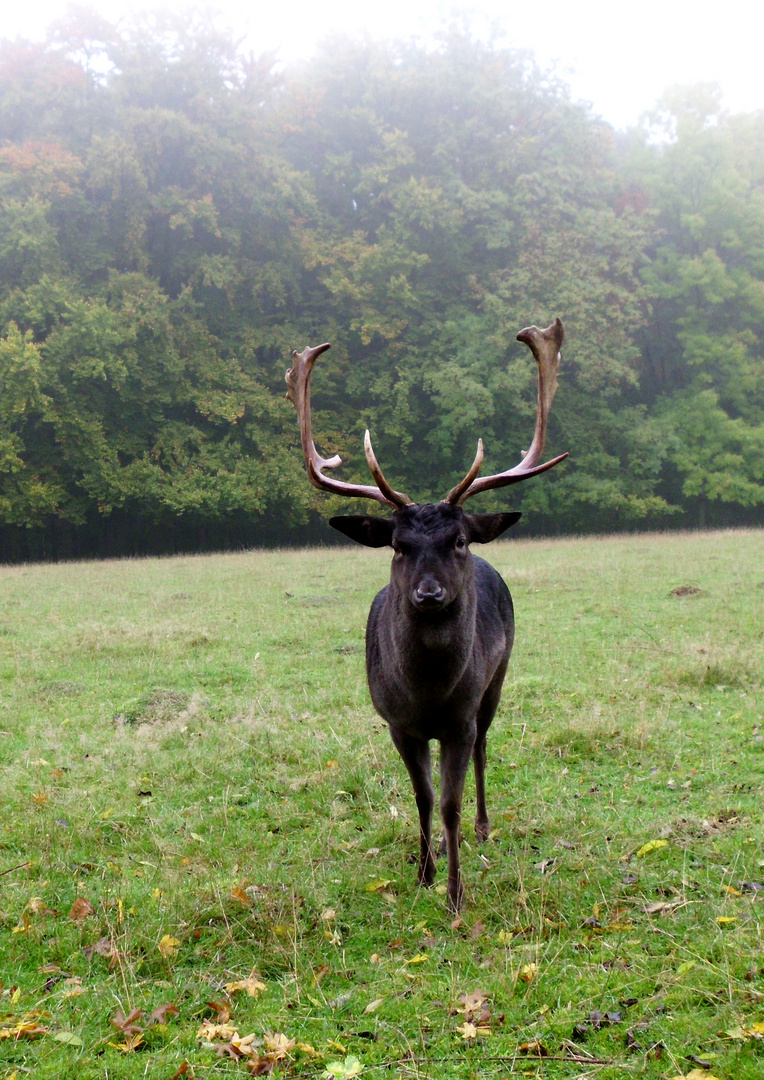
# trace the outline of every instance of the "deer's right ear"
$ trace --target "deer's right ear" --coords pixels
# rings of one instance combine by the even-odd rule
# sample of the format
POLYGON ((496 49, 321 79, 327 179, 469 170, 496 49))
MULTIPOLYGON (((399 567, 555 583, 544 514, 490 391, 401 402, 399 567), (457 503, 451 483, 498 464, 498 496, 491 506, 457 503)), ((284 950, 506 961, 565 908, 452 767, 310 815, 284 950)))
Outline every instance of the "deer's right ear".
POLYGON ((340 516, 329 519, 329 525, 358 543, 368 547, 377 548, 391 545, 393 530, 393 521, 389 518, 382 518, 366 515, 354 515, 352 516, 340 516))

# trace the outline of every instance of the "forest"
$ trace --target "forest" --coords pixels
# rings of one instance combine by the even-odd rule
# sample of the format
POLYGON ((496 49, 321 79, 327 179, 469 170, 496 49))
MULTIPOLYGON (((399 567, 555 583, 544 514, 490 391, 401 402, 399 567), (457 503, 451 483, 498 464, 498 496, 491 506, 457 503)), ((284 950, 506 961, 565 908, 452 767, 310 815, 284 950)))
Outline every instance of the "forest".
POLYGON ((314 433, 322 451, 343 456, 342 479, 367 481, 362 439, 367 426, 388 480, 419 502, 437 500, 467 471, 479 436, 486 442, 486 473, 516 465, 533 432, 536 388, 533 361, 514 336, 524 326, 563 319, 567 336, 546 449, 571 456, 553 472, 511 491, 482 495, 479 509, 522 509, 526 536, 761 523, 764 478, 764 112, 730 116, 712 84, 670 90, 643 126, 616 132, 525 52, 477 40, 460 25, 443 32, 437 45, 333 38, 296 69, 248 52, 205 17, 146 16, 126 27, 77 8, 39 43, 3 40, 0 51, 0 556, 4 562, 332 542, 324 518, 352 504, 317 492, 306 481, 295 414, 283 391, 291 350, 331 341, 314 374, 314 433))

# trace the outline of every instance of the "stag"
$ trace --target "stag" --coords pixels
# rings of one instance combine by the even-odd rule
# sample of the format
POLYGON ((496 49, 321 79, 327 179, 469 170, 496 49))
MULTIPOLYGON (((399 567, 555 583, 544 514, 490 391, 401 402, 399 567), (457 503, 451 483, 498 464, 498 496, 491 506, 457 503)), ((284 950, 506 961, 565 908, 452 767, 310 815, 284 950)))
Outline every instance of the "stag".
POLYGON ((346 483, 326 474, 341 464, 341 457, 321 458, 312 437, 309 378, 315 360, 330 347, 328 343, 293 353, 293 366, 287 374, 288 396, 297 409, 308 478, 316 487, 338 495, 375 500, 393 509, 392 517, 361 515, 330 518, 330 525, 361 545, 393 548, 390 581, 375 597, 368 618, 366 640, 367 677, 374 707, 385 720, 412 782, 420 823, 419 883, 433 885, 436 867, 431 835, 434 799, 429 742, 434 739, 440 742, 440 810, 444 831, 442 850, 448 857, 447 902, 452 911, 459 911, 464 897, 460 868, 459 836, 463 787, 471 758, 474 762, 477 807, 475 836, 482 843, 490 830, 485 797, 486 735, 497 709, 514 637, 514 612, 509 590, 495 568, 470 552, 470 544, 490 543, 518 521, 520 513, 465 513, 461 504, 478 493, 524 481, 559 464, 567 453, 541 463, 549 412, 557 384, 563 328, 559 318, 544 331, 532 325, 517 335, 531 349, 538 367, 537 427, 530 447, 517 466, 492 476, 478 477, 484 455, 482 439, 469 472, 439 503, 419 505, 390 486, 379 467, 367 429, 363 442, 374 485, 346 483))

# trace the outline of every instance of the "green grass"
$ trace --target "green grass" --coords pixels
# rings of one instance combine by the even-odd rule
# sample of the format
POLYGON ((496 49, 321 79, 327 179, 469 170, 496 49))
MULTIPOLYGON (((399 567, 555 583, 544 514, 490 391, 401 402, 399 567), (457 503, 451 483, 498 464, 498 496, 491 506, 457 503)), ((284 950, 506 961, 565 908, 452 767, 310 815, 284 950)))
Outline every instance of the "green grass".
POLYGON ((362 636, 370 599, 386 579, 389 554, 354 548, 0 569, 0 740, 3 812, 0 839, 0 1078, 247 1076, 251 1055, 234 1061, 230 1040, 200 1041, 202 1022, 226 1020, 267 1059, 275 1032, 297 1043, 275 1067, 284 1076, 321 1076, 330 1062, 354 1057, 368 1078, 639 1077, 668 1079, 707 1065, 720 1080, 761 1080, 764 1046, 753 1025, 764 1022, 764 836, 762 822, 764 619, 764 533, 729 532, 496 543, 483 551, 508 579, 515 600, 518 636, 501 707, 489 737, 488 802, 494 833, 481 849, 473 840, 474 787, 467 782, 463 855, 467 903, 456 926, 445 909, 442 865, 435 890, 416 888, 416 816, 407 775, 367 697, 362 636), (483 1034, 469 1040, 459 996, 480 991, 483 1034), (140 1008, 134 1045, 112 1019, 140 1008), (253 973, 266 987, 255 996, 225 988, 253 973), (93 909, 78 920, 78 897, 93 909), (545 1058, 520 1049, 540 1043, 545 1058), (176 1007, 151 1023, 154 1008, 176 1007))

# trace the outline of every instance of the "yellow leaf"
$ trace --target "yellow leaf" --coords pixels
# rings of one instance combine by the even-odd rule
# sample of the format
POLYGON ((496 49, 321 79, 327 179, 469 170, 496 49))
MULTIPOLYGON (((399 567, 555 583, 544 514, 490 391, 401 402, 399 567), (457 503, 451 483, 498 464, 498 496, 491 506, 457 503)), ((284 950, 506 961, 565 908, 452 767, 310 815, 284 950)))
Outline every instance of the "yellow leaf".
POLYGON ((477 1026, 470 1022, 465 1021, 465 1023, 455 1029, 461 1034, 463 1039, 468 1040, 475 1039, 478 1033, 477 1026))
POLYGON ((518 979, 528 983, 532 982, 536 975, 538 970, 538 965, 535 963, 529 963, 522 967, 518 975, 518 979))
POLYGON ((413 958, 404 961, 404 965, 409 965, 420 964, 426 962, 429 958, 427 954, 418 953, 413 958))
POLYGON ((143 1042, 143 1038, 142 1034, 138 1033, 134 1035, 126 1036, 125 1042, 120 1044, 109 1042, 108 1045, 124 1053, 128 1053, 139 1047, 143 1042))
POLYGON ((742 892, 730 885, 722 885, 722 891, 734 896, 741 896, 742 892))
POLYGON ((363 1012, 368 1015, 372 1014, 377 1011, 384 1001, 384 998, 377 998, 372 1001, 364 1008, 363 1012))
POLYGON ((719 1080, 719 1078, 703 1069, 693 1069, 691 1072, 683 1076, 679 1075, 670 1079, 672 1080, 719 1080))
POLYGON ((234 1026, 229 1024, 216 1024, 209 1020, 204 1020, 197 1032, 197 1039, 212 1042, 214 1039, 219 1038, 229 1041, 233 1038, 239 1038, 238 1032, 234 1026))
POLYGON ((159 951, 163 958, 167 959, 173 956, 177 953, 178 948, 181 944, 179 940, 166 933, 162 938, 158 946, 159 951))
POLYGON ((382 879, 380 878, 366 883, 364 887, 366 891, 372 893, 387 889, 387 887, 396 879, 382 879))
POLYGON ((734 923, 737 921, 736 917, 730 917, 720 916, 715 919, 716 924, 724 925, 734 923))
POLYGON ((654 851, 662 848, 668 846, 668 841, 664 839, 657 839, 644 844, 636 853, 637 857, 642 857, 654 851))
POLYGON ((243 990, 246 992, 249 997, 255 997, 262 991, 266 991, 266 985, 257 979, 251 974, 247 979, 225 984, 225 991, 230 994, 243 990))
POLYGON ((339 762, 334 759, 329 759, 326 763, 326 769, 339 769, 339 762))

